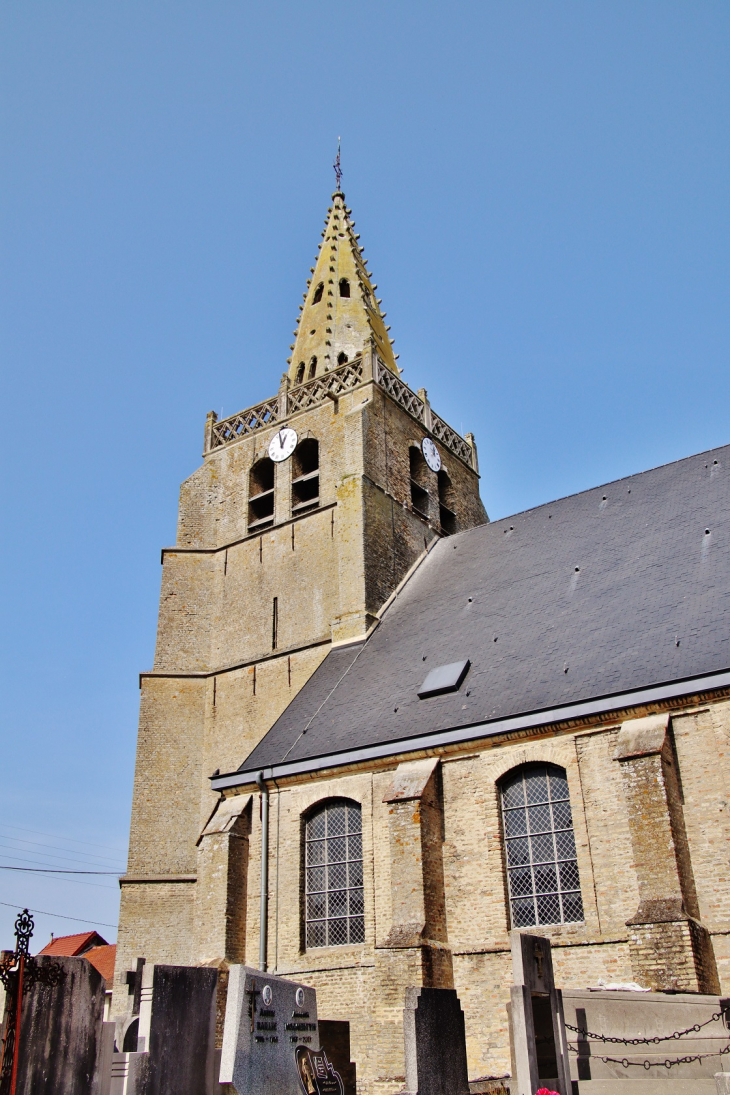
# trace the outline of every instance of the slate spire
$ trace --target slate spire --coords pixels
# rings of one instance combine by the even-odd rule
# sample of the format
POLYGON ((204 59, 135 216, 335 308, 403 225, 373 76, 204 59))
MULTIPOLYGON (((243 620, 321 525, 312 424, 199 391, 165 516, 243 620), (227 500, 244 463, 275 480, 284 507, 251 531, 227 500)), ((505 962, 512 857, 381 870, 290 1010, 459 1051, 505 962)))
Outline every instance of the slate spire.
POLYGON ((383 312, 375 295, 376 285, 371 282, 344 193, 337 189, 333 195, 316 261, 301 308, 288 370, 289 382, 294 385, 330 370, 360 354, 372 339, 382 362, 395 373, 399 373, 383 312))

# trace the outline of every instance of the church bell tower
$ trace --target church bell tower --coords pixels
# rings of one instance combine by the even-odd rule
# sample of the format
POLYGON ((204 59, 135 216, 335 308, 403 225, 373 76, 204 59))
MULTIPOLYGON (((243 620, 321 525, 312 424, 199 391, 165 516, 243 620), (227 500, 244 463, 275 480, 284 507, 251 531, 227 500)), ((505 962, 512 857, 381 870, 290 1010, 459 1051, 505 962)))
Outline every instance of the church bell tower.
MULTIPOLYGON (((460 436, 432 410, 425 390, 414 391, 402 381, 385 318, 343 192, 334 193, 300 311, 291 356, 277 392, 265 401, 220 421, 212 411, 206 419, 203 463, 181 486, 176 546, 165 548, 154 668, 141 674, 141 706, 127 875, 123 876, 114 1010, 118 1015, 126 1005, 125 973, 141 954, 150 962, 187 963, 257 960, 245 952, 245 932, 238 913, 247 884, 246 866, 240 863, 225 885, 209 886, 200 843, 217 800, 208 779, 216 770, 232 771, 244 760, 332 649, 364 638, 378 623, 380 610, 434 540, 484 522, 487 518, 479 497, 476 449, 472 435, 460 436)), ((225 841, 242 821, 233 818, 213 835, 225 841)))

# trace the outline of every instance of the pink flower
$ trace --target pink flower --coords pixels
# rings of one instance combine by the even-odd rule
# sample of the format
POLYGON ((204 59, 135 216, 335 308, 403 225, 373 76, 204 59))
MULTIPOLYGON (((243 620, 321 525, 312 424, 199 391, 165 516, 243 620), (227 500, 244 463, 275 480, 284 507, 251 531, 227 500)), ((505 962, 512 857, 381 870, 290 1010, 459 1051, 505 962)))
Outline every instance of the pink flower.
POLYGON ((545 1087, 541 1087, 534 1095, 559 1095, 558 1092, 551 1091, 545 1087))

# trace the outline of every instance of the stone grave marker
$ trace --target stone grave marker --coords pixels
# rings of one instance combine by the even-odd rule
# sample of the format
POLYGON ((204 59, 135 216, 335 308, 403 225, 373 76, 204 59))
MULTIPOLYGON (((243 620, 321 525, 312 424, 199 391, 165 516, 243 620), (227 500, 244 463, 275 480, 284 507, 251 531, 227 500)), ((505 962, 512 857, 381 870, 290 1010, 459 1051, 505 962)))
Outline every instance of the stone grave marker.
POLYGON ((232 1083, 238 1095, 344 1095, 343 1081, 324 1049, 320 1049, 316 995, 313 988, 244 966, 232 966, 230 970, 219 1083, 232 1083))
MULTIPOLYGON (((172 1092, 208 1093, 217 1090, 217 1079, 214 1074, 216 1003, 218 972, 216 968, 170 966, 157 964, 152 967, 153 972, 148 1036, 143 1047, 150 1053, 144 1095, 168 1095, 172 1092)), ((140 1006, 141 1025, 145 1008, 140 1006)), ((144 981, 142 999, 146 997, 144 981)))
POLYGON ((455 989, 423 988, 406 988, 405 995, 404 1026, 405 1068, 406 1074, 405 1091, 410 1095, 469 1095, 464 1015, 455 989))
POLYGON ((511 1001, 510 1015, 511 1023, 513 1095, 531 1095, 541 1087, 553 1088, 563 1095, 571 1095, 570 1067, 561 992, 555 988, 550 941, 546 938, 517 931, 510 932, 514 983, 510 989, 511 1001))
POLYGON ((59 957, 39 956, 35 960, 40 970, 54 963, 62 974, 57 984, 35 981, 24 986, 22 1001, 17 1077, 15 1095, 96 1095, 100 1088, 102 1066, 106 1060, 103 1024, 105 981, 96 969, 83 957, 59 957))

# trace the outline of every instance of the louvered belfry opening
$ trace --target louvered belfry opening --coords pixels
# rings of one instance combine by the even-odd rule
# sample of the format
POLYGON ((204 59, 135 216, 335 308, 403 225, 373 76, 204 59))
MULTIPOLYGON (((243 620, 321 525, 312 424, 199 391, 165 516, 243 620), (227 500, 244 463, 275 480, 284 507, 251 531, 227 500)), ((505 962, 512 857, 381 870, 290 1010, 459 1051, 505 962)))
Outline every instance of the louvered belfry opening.
POLYGON ((307 948, 359 943, 364 942, 364 910, 361 806, 349 800, 333 799, 318 808, 307 819, 305 827, 305 935, 307 948))
POLYGON ((317 440, 313 438, 306 438, 298 445, 293 457, 292 470, 292 515, 296 515, 319 506, 319 445, 317 440))
POLYGON ((249 516, 248 525, 249 531, 261 530, 273 524, 274 518, 274 485, 275 467, 273 462, 268 457, 264 457, 252 467, 249 477, 249 516))
POLYGON ((447 472, 442 468, 437 475, 438 482, 439 512, 441 528, 444 534, 451 535, 457 531, 457 519, 454 510, 456 503, 453 485, 447 472))
POLYGON ((506 778, 501 785, 501 794, 512 927, 517 928, 539 925, 582 922, 584 917, 566 771, 555 766, 537 765, 523 768, 506 778))
POLYGON ((421 450, 415 446, 411 446, 409 450, 411 500, 414 510, 428 519, 429 497, 427 486, 429 472, 421 450))

